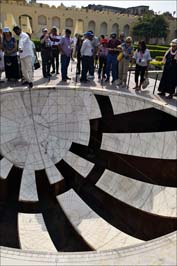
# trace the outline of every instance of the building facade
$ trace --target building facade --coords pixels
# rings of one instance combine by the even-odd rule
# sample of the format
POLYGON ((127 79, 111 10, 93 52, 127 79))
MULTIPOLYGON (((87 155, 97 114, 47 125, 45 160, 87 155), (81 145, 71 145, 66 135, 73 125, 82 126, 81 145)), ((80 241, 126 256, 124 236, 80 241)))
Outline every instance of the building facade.
MULTIPOLYGON (((131 35, 131 30, 133 26, 138 20, 138 15, 121 13, 116 13, 108 10, 100 11, 87 8, 65 7, 62 3, 59 7, 54 6, 50 6, 45 4, 36 3, 36 1, 32 1, 18 0, 19 1, 11 0, 0 0, 0 26, 2 27, 6 26, 12 29, 14 25, 20 25, 24 31, 32 33, 32 38, 39 38, 40 35, 43 28, 46 27, 50 30, 53 25, 57 27, 59 32, 62 34, 66 28, 71 29, 73 35, 76 33, 82 33, 88 30, 92 30, 96 35, 104 34, 109 36, 111 32, 116 32, 118 35, 120 32, 124 32, 126 36, 131 35)), ((170 28, 168 36, 166 42, 168 43, 171 39, 175 38, 176 21, 170 21, 170 28)))

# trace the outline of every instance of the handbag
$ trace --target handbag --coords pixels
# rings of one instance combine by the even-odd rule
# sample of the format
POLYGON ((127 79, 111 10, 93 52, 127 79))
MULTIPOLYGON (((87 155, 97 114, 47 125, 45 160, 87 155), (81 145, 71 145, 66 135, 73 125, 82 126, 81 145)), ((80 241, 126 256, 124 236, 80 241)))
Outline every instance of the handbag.
POLYGON ((36 70, 40 68, 40 63, 38 62, 40 61, 34 63, 34 69, 36 70))
POLYGON ((34 69, 36 70, 40 68, 40 64, 36 53, 35 52, 35 56, 34 69))
POLYGON ((149 79, 147 75, 145 78, 145 79, 142 84, 142 88, 145 89, 147 88, 150 82, 149 83, 149 79))
POLYGON ((123 58, 123 53, 121 51, 117 57, 117 61, 119 61, 120 62, 123 58))

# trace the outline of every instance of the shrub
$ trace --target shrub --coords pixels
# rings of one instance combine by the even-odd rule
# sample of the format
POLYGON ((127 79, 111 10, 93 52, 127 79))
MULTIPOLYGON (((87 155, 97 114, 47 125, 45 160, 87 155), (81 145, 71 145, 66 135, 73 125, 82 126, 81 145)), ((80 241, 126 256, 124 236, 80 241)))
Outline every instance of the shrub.
POLYGON ((162 56, 163 58, 164 54, 165 56, 166 50, 150 50, 151 57, 154 59, 155 58, 158 56, 162 56))
POLYGON ((163 56, 156 56, 155 59, 157 61, 162 61, 163 60, 163 56))
POLYGON ((169 48, 169 46, 165 46, 153 45, 148 44, 147 47, 148 49, 153 50, 168 50, 169 48))
POLYGON ((157 69, 161 70, 164 64, 162 63, 164 62, 156 61, 150 61, 150 65, 152 65, 156 67, 156 69, 157 69))
POLYGON ((36 39, 32 39, 33 43, 34 42, 36 49, 37 52, 40 52, 41 49, 40 44, 40 40, 36 39))
MULTIPOLYGON (((169 48, 169 46, 165 46, 153 45, 148 44, 146 45, 149 50, 166 50, 166 52, 169 48)), ((133 45, 136 50, 138 46, 137 44, 136 44, 133 45)))

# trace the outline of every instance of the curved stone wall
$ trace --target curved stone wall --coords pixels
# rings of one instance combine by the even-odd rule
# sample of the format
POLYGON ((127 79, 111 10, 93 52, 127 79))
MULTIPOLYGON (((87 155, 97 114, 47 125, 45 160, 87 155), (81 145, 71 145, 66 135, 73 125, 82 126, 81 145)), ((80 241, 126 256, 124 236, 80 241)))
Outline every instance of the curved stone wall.
POLYGON ((56 265, 116 265, 132 265, 131 261, 137 265, 156 265, 157 261, 164 265, 175 265, 176 259, 176 231, 177 227, 176 206, 177 185, 176 176, 177 169, 176 146, 177 119, 175 110, 142 97, 100 89, 76 88, 60 86, 52 88, 14 89, 5 89, 0 91, 1 116, 0 121, 1 134, 0 155, 0 238, 2 265, 12 265, 15 259, 19 265, 23 263, 33 265, 43 264, 50 265, 55 261, 56 265))

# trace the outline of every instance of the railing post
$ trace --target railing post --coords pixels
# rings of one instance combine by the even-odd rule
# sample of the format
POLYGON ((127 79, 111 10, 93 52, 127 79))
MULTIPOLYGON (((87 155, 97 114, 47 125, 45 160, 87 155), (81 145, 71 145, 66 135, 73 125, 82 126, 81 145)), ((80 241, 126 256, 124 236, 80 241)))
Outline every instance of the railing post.
POLYGON ((130 77, 131 75, 131 68, 129 71, 128 81, 127 88, 129 88, 130 77))
POLYGON ((158 72, 156 75, 155 85, 154 83, 153 95, 155 92, 155 90, 157 82, 158 76, 158 72))

